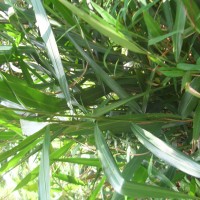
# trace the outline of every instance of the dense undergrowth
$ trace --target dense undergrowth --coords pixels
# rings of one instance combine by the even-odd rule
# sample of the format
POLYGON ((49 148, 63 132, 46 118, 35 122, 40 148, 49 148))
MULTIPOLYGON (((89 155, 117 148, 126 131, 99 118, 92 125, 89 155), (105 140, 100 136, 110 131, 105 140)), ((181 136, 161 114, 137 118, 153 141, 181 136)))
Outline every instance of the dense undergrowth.
POLYGON ((14 1, 6 0, 0 3, 0 121, 0 154, 1 198, 12 199, 14 193, 16 199, 37 199, 37 192, 40 199, 44 200, 53 199, 108 199, 200 199, 200 161, 199 147, 200 125, 200 80, 199 76, 200 64, 200 30, 199 1, 191 0, 156 0, 152 1, 144 0, 73 1, 61 0, 38 0, 14 1), (9 185, 8 180, 12 181, 14 185, 9 185))

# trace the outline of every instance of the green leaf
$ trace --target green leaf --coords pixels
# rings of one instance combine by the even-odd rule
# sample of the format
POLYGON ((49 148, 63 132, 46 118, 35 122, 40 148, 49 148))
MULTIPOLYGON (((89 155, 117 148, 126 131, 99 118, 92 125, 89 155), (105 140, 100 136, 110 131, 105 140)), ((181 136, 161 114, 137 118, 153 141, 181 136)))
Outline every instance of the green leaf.
POLYGON ((17 166, 21 159, 23 159, 27 154, 30 150, 34 149, 37 144, 42 140, 40 139, 38 139, 36 140, 29 145, 23 149, 18 152, 20 153, 15 154, 10 160, 5 163, 7 164, 2 164, 0 170, 0 175, 1 175, 9 171, 17 166))
POLYGON ((150 38, 158 37, 162 35, 162 32, 160 26, 152 17, 147 11, 144 11, 143 14, 145 23, 147 27, 149 39, 150 38))
POLYGON ((137 12, 133 13, 132 22, 134 24, 139 15, 146 11, 148 11, 152 6, 156 4, 159 0, 155 0, 145 5, 143 3, 143 6, 137 10, 135 11, 137 12))
POLYGON ((98 13, 100 15, 101 15, 104 20, 109 24, 114 26, 115 27, 117 26, 121 28, 122 30, 123 28, 123 26, 111 15, 105 10, 99 6, 99 5, 94 2, 91 2, 91 3, 94 8, 98 13))
POLYGON ((73 26, 75 25, 73 16, 71 11, 65 7, 63 7, 63 6, 59 1, 51 0, 50 1, 54 3, 55 7, 60 13, 63 17, 67 23, 68 23, 72 26, 73 26))
MULTIPOLYGON (((86 54, 82 48, 80 48, 78 44, 68 35, 69 38, 73 43, 76 48, 87 61, 89 63, 96 73, 105 83, 106 84, 121 98, 127 98, 129 96, 125 90, 114 80, 100 67, 97 63, 86 54)), ((136 113, 141 112, 141 109, 138 104, 134 101, 132 101, 131 103, 130 101, 130 106, 136 113)))
POLYGON ((193 140, 199 140, 200 136, 200 100, 195 110, 193 121, 193 140))
POLYGON ((4 45, 5 46, 0 46, 0 55, 2 55, 9 54, 9 56, 12 52, 12 48, 14 48, 12 46, 4 45))
POLYGON ((20 127, 19 128, 18 124, 10 123, 9 124, 10 120, 6 120, 0 119, 0 123, 2 127, 4 127, 9 130, 13 131, 19 135, 17 136, 21 136, 22 138, 22 135, 20 127))
POLYGON ((42 37, 44 41, 48 52, 49 58, 50 58, 54 68, 56 77, 58 80, 62 91, 66 99, 68 105, 71 110, 72 108, 72 104, 70 95, 69 88, 66 77, 61 60, 56 41, 55 40, 53 32, 45 11, 42 4, 40 0, 31 0, 35 14, 36 18, 39 28, 41 36, 42 37))
POLYGON ((28 185, 26 184, 33 180, 37 177, 38 177, 39 171, 39 167, 37 167, 33 169, 29 174, 25 176, 26 177, 22 179, 19 184, 15 187, 13 191, 19 190, 21 188, 26 185, 28 185))
POLYGON ((55 112, 63 110, 64 107, 63 100, 50 95, 48 95, 30 87, 27 84, 15 77, 12 81, 12 76, 5 76, 1 74, 0 75, 0 97, 15 103, 19 104, 23 107, 27 108, 33 108, 38 110, 39 111, 51 112, 55 112))
POLYGON ((1 162, 6 159, 10 157, 11 156, 12 156, 17 153, 17 152, 22 150, 31 144, 43 134, 43 131, 42 130, 28 137, 22 141, 16 146, 9 150, 0 154, 0 162, 1 162))
MULTIPOLYGON (((135 154, 140 156, 134 156, 125 166, 123 170, 122 175, 125 180, 134 180, 132 181, 138 180, 135 182, 141 183, 142 178, 144 180, 147 174, 148 177, 147 169, 146 172, 146 174, 143 169, 142 172, 144 172, 144 174, 141 174, 140 171, 141 164, 144 159, 148 159, 149 154, 144 146, 141 146, 135 154), (139 174, 138 172, 139 170, 139 174)), ((124 200, 123 196, 115 192, 112 197, 112 200, 124 200)), ((142 168, 144 168, 143 165, 142 168)), ((144 183, 143 181, 142 183, 144 183)))
POLYGON ((188 71, 183 75, 181 85, 181 91, 183 91, 187 83, 191 82, 191 74, 193 74, 189 71, 188 71))
POLYGON ((75 141, 69 141, 69 142, 56 150, 55 150, 51 153, 50 158, 51 163, 55 162, 53 161, 55 160, 64 155, 65 155, 66 152, 73 146, 74 142, 75 141))
POLYGON ((108 112, 117 108, 128 103, 129 102, 133 100, 141 97, 144 96, 144 93, 140 93, 142 94, 135 95, 131 97, 126 98, 118 101, 114 103, 111 103, 111 104, 104 107, 102 107, 95 109, 93 114, 90 116, 94 117, 98 117, 103 115, 104 114, 108 113, 108 112))
POLYGON ((89 200, 96 200, 97 198, 97 196, 102 188, 106 180, 106 177, 104 176, 93 191, 92 192, 89 198, 89 200))
POLYGON ((161 73, 168 77, 180 77, 184 75, 184 71, 180 70, 176 68, 170 67, 162 67, 158 69, 161 73))
POLYGON ((172 181, 165 176, 165 174, 155 167, 153 165, 153 156, 150 161, 150 163, 149 163, 146 161, 143 162, 143 163, 147 168, 148 166, 148 171, 150 180, 154 182, 156 184, 160 186, 167 187, 173 189, 174 191, 178 191, 177 187, 174 185, 172 181))
POLYGON ((183 35, 186 19, 186 12, 184 7, 184 3, 183 5, 182 0, 176 0, 176 14, 175 23, 173 29, 173 31, 179 32, 172 37, 173 41, 173 49, 175 57, 175 60, 178 62, 180 54, 182 49, 183 39, 183 35))
MULTIPOLYGON (((130 197, 139 198, 151 197, 160 198, 165 198, 163 197, 170 198, 190 199, 190 197, 190 196, 165 189, 165 188, 151 186, 139 183, 129 182, 131 181, 126 181, 122 176, 110 151, 104 139, 100 130, 96 124, 95 127, 94 133, 95 137, 95 140, 99 157, 101 161, 104 170, 105 176, 106 174, 107 179, 115 190, 115 191, 119 193, 130 197)), ((192 200, 194 198, 192 197, 191 197, 192 200)))
POLYGON ((173 17, 172 14, 172 9, 170 3, 172 2, 168 1, 164 1, 163 4, 163 10, 165 15, 167 26, 170 32, 171 31, 172 31, 174 23, 173 17))
POLYGON ((200 165, 196 162, 191 159, 184 154, 175 149, 172 148, 172 147, 153 135, 149 132, 139 127, 138 125, 133 124, 132 123, 131 128, 133 132, 141 143, 154 154, 154 155, 180 170, 188 174, 196 177, 200 177, 200 165))
MULTIPOLYGON (((183 119, 184 118, 185 118, 190 115, 196 106, 198 102, 198 98, 194 96, 190 93, 189 92, 185 92, 181 99, 178 110, 179 110, 179 112, 183 119)), ((190 85, 191 85, 192 88, 198 91, 200 90, 200 78, 198 77, 197 77, 193 79, 190 85)))
POLYGON ((120 45, 134 52, 143 54, 147 53, 140 47, 134 42, 127 39, 125 35, 121 32, 117 32, 113 27, 103 20, 101 19, 97 20, 93 17, 89 15, 75 6, 68 2, 63 0, 59 0, 63 5, 69 9, 75 14, 79 17, 84 20, 94 28, 99 31, 99 32, 112 39, 115 43, 120 45))
POLYGON ((80 164, 84 165, 97 167, 100 168, 101 166, 100 161, 99 163, 99 159, 93 158, 81 158, 77 157, 79 158, 69 158, 57 159, 53 159, 53 161, 62 162, 67 162, 71 163, 80 164))
POLYGON ((149 47, 150 45, 154 45, 159 42, 160 42, 165 39, 170 37, 173 36, 173 35, 179 33, 177 31, 173 31, 167 34, 152 38, 148 41, 148 42, 149 47))
POLYGON ((187 12, 187 16, 189 19, 191 23, 191 25, 199 34, 200 32, 200 18, 199 16, 200 10, 196 2, 194 1, 182 0, 182 1, 185 6, 187 12))
MULTIPOLYGON (((37 167, 33 170, 20 181, 14 190, 17 190, 23 187, 33 180, 38 177, 39 171, 39 167, 37 167)), ((53 152, 52 153, 50 156, 50 162, 51 160, 50 164, 51 164, 55 161, 53 161, 54 158, 57 159, 61 156, 65 154, 71 147, 74 143, 75 142, 70 142, 68 143, 62 147, 57 150, 53 152)))
POLYGON ((6 141, 9 140, 9 141, 16 140, 24 138, 23 137, 16 133, 11 131, 3 131, 5 132, 0 132, 0 140, 3 140, 1 141, 6 140, 6 141))
POLYGON ((177 68, 185 71, 199 71, 200 69, 200 65, 182 63, 178 63, 177 66, 177 68))
POLYGON ((39 199, 45 200, 49 200, 50 198, 50 165, 49 158, 50 140, 50 129, 48 125, 45 130, 44 140, 43 145, 41 159, 40 163, 39 176, 39 194, 39 199))
POLYGON ((86 184, 84 182, 77 178, 72 176, 59 173, 60 174, 54 174, 53 177, 55 177, 63 181, 65 181, 71 184, 80 185, 84 186, 86 184))

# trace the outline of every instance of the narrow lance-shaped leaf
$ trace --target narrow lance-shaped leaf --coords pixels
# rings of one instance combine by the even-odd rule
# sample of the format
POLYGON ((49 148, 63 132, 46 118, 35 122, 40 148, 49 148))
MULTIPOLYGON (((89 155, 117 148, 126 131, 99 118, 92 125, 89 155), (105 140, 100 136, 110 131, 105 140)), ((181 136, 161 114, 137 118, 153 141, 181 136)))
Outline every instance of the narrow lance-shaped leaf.
POLYGON ((105 184, 106 179, 105 175, 98 184, 96 188, 93 190, 89 198, 89 200, 96 200, 97 198, 97 196, 103 186, 104 182, 105 184))
POLYGON ((9 150, 0 154, 0 162, 1 162, 6 159, 27 147, 29 145, 39 138, 42 134, 44 132, 40 131, 30 136, 25 139, 20 143, 16 146, 9 150))
POLYGON ((100 168, 101 166, 100 161, 99 163, 99 159, 95 158, 82 158, 78 157, 76 158, 65 158, 57 159, 53 159, 53 161, 62 162, 66 162, 78 164, 90 166, 94 166, 100 168))
POLYGON ((33 180, 37 177, 38 177, 39 169, 39 167, 37 167, 33 169, 26 177, 22 179, 18 185, 14 188, 14 191, 19 189, 26 185, 28 185, 26 184, 33 180))
POLYGON ((41 2, 41 0, 31 0, 33 7, 40 32, 43 39, 46 45, 47 50, 55 71, 56 77, 58 79, 59 83, 67 102, 67 103, 71 110, 72 108, 71 98, 70 95, 69 88, 65 74, 61 60, 58 49, 53 32, 45 11, 41 2))
POLYGON ((16 167, 23 158, 27 155, 30 150, 34 149, 34 147, 42 140, 39 138, 23 149, 18 152, 20 153, 14 154, 14 155, 11 159, 4 164, 1 165, 0 171, 0 175, 1 175, 11 170, 16 167))
MULTIPOLYGON (((191 94, 192 93, 186 92, 185 92, 181 99, 179 107, 179 112, 183 118, 184 118, 191 114, 194 109, 196 106, 198 102, 198 98, 191 94)), ((192 88, 198 92, 199 92, 200 88, 200 78, 198 77, 197 77, 193 79, 190 85, 191 87, 192 88)))
POLYGON ((140 94, 126 98, 118 101, 106 106, 101 108, 97 108, 92 115, 92 117, 98 117, 109 112, 110 111, 119 107, 126 104, 131 101, 133 100, 141 97, 145 95, 144 94, 143 92, 142 94, 140 94))
POLYGON ((134 52, 144 54, 146 53, 141 47, 132 41, 128 40, 124 34, 120 32, 118 32, 111 26, 103 20, 99 19, 100 21, 97 20, 93 17, 89 15, 85 12, 81 10, 75 6, 68 2, 63 0, 59 0, 63 5, 69 9, 78 16, 84 20, 94 28, 106 36, 111 38, 115 43, 127 48, 128 49, 134 52))
MULTIPOLYGON (((23 187, 33 180, 38 177, 39 171, 39 167, 37 166, 36 168, 32 170, 29 174, 24 177, 16 187, 14 190, 17 190, 23 187)), ((70 149, 74 142, 70 142, 68 143, 57 150, 53 152, 52 153, 50 156, 50 163, 51 165, 54 161, 54 159, 57 159, 70 149)))
POLYGON ((170 31, 172 30, 174 22, 173 23, 174 19, 173 21, 172 11, 170 3, 170 1, 163 1, 163 9, 165 16, 167 25, 170 31))
MULTIPOLYGON (((137 175, 135 173, 141 165, 142 162, 145 158, 146 160, 148 155, 149 157, 149 152, 147 152, 147 149, 143 146, 141 146, 136 153, 137 154, 141 156, 134 156, 126 165, 123 170, 122 175, 126 180, 131 180, 133 176, 133 175, 137 175)), ((111 200, 124 200, 124 199, 123 195, 119 194, 120 193, 115 192, 113 195, 111 200)))
POLYGON ((190 175, 194 176, 198 178, 200 177, 200 165, 182 153, 177 150, 172 148, 172 147, 153 135, 149 132, 144 129, 141 128, 137 125, 132 123, 131 128, 133 132, 141 143, 148 149, 156 156, 165 161, 169 164, 186 173, 190 175))
POLYGON ((173 31, 169 33, 167 33, 167 34, 152 38, 148 41, 148 45, 151 46, 149 45, 153 45, 164 40, 165 39, 174 35, 178 33, 178 31, 173 31))
POLYGON ((55 97, 54 96, 43 93, 36 89, 34 89, 28 86, 22 81, 19 79, 15 77, 14 77, 12 81, 12 77, 2 73, 2 75, 0 72, 0 97, 2 98, 21 105, 28 109, 31 108, 36 109, 40 111, 51 112, 56 112, 62 110, 63 110, 65 102, 63 104, 63 100, 55 97))
POLYGON ((148 33, 149 38, 157 37, 162 35, 162 33, 161 29, 159 25, 146 10, 145 12, 144 10, 143 14, 145 23, 147 27, 148 33))
POLYGON ((173 49, 176 61, 178 61, 181 52, 183 41, 183 34, 185 25, 186 17, 186 12, 184 6, 182 2, 182 0, 176 0, 176 16, 175 23, 173 29, 174 31, 178 31, 179 32, 172 36, 174 46, 173 44, 174 49, 173 49))
MULTIPOLYGON (((127 98, 129 96, 127 92, 114 80, 97 64, 94 60, 89 57, 87 53, 85 53, 81 47, 74 41, 72 37, 68 34, 69 39, 71 40, 76 48, 85 59, 89 63, 96 73, 111 89, 121 98, 127 98)), ((130 106, 136 113, 141 112, 141 108, 139 106, 136 102, 132 100, 129 104, 130 106)))
POLYGON ((200 71, 200 64, 192 64, 182 63, 178 63, 177 66, 177 68, 185 71, 200 71))
POLYGON ((200 18, 199 16, 200 10, 196 2, 197 1, 191 0, 182 0, 183 4, 184 4, 187 11, 187 16, 189 19, 193 28, 195 28, 198 33, 200 33, 200 18))
POLYGON ((177 187, 174 185, 172 181, 165 176, 165 174, 155 167, 153 165, 153 156, 152 156, 149 163, 146 161, 143 162, 143 163, 147 168, 148 166, 148 171, 149 177, 152 181, 152 179, 156 181, 161 187, 162 185, 166 187, 171 188, 176 191, 178 191, 177 187))
POLYGON ((50 140, 50 133, 49 126, 47 126, 45 132, 44 140, 43 145, 42 153, 41 158, 40 168, 39 175, 39 199, 44 200, 49 200, 50 198, 50 165, 49 158, 50 140))
POLYGON ((164 188, 151 186, 143 184, 127 181, 123 178, 109 149, 98 126, 99 125, 95 125, 94 136, 95 134, 95 141, 97 148, 98 154, 102 164, 107 179, 115 190, 119 193, 127 196, 137 198, 135 197, 142 198, 148 197, 162 198, 167 197, 167 198, 188 199, 194 199, 194 197, 191 197, 182 193, 175 192, 164 188))
POLYGON ((141 14, 146 11, 147 11, 159 1, 160 0, 155 0, 145 5, 144 4, 140 4, 143 6, 134 13, 133 14, 132 20, 132 24, 135 24, 135 22, 138 17, 139 15, 140 17, 140 13, 141 14))
POLYGON ((76 177, 64 174, 58 173, 59 174, 54 174, 53 177, 55 177, 63 181, 65 181, 71 184, 80 185, 84 186, 86 184, 84 182, 77 178, 76 177))
POLYGON ((193 138, 194 140, 198 140, 200 137, 200 100, 195 111, 193 122, 193 138))

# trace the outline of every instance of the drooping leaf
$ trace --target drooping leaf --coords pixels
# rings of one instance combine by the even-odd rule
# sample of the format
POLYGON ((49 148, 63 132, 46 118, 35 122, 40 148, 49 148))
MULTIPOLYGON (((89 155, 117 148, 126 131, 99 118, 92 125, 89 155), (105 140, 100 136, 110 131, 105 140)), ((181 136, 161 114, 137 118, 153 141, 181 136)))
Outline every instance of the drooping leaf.
POLYGON ((150 197, 161 198, 165 197, 170 198, 179 198, 186 199, 190 198, 193 199, 193 197, 180 193, 168 190, 164 188, 156 187, 127 181, 123 178, 108 147, 103 137, 102 133, 98 127, 98 125, 95 125, 95 129, 94 131, 95 137, 95 141, 97 146, 98 154, 102 164, 107 179, 115 190, 115 191, 119 193, 127 196, 137 198, 135 197, 141 198, 150 197))
POLYGON ((133 132, 141 143, 155 155, 169 164, 184 172, 188 174, 196 177, 200 177, 200 165, 179 151, 173 148, 149 132, 141 128, 137 125, 132 123, 131 128, 133 132))
POLYGON ((95 20, 92 16, 88 15, 87 13, 79 9, 75 6, 68 2, 63 0, 59 0, 63 5, 69 9, 78 16, 84 20, 94 28, 106 36, 111 38, 114 42, 124 47, 125 47, 134 52, 145 54, 145 51, 141 48, 135 42, 128 40, 124 34, 120 32, 117 32, 116 30, 103 20, 98 19, 100 20, 99 21, 95 20))
POLYGON ((9 79, 4 76, 5 75, 0 74, 0 97, 15 103, 20 104, 24 107, 28 109, 30 108, 39 110, 40 111, 51 112, 55 112, 59 111, 63 106, 64 108, 63 100, 50 95, 48 95, 30 87, 29 87, 25 84, 23 84, 23 81, 17 81, 18 79, 16 78, 12 80, 10 76, 9 75, 9 79))

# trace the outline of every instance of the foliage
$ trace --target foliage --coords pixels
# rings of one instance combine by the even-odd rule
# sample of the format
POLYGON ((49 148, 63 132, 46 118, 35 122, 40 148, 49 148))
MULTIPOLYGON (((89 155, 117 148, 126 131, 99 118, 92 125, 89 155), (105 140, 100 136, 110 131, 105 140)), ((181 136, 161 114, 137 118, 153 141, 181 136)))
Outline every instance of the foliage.
POLYGON ((0 143, 0 163, 1 189, 7 193, 12 190, 21 194, 21 198, 28 199, 34 198, 31 193, 38 193, 40 199, 114 199, 135 199, 139 198, 174 199, 200 199, 200 166, 199 162, 200 116, 200 80, 199 76, 200 64, 200 36, 200 22, 198 1, 178 0, 134 0, 84 1, 51 0, 28 0, 14 1, 6 0, 0 3, 0 107, 1 112, 0 143), (13 179, 15 186, 7 190, 6 182, 9 176, 13 179))

